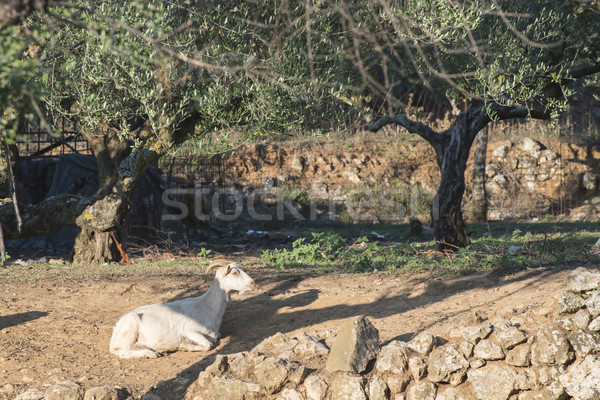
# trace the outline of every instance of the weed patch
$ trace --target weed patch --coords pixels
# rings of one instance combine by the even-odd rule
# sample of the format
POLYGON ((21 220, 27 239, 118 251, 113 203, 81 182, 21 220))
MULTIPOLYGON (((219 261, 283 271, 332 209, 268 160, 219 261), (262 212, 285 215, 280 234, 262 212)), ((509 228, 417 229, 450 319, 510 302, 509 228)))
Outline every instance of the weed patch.
POLYGON ((580 261, 584 262, 599 261, 599 257, 589 253, 590 232, 524 232, 517 229, 500 237, 494 237, 489 233, 473 240, 471 245, 452 253, 435 251, 435 242, 380 243, 363 236, 353 240, 348 240, 335 233, 328 232, 312 233, 310 237, 304 237, 295 241, 291 248, 267 250, 262 253, 262 258, 268 266, 281 269, 288 268, 300 268, 335 269, 350 272, 364 272, 376 270, 386 270, 399 273, 412 273, 428 271, 441 275, 461 275, 477 272, 513 268, 518 269, 551 265, 558 265, 580 261))

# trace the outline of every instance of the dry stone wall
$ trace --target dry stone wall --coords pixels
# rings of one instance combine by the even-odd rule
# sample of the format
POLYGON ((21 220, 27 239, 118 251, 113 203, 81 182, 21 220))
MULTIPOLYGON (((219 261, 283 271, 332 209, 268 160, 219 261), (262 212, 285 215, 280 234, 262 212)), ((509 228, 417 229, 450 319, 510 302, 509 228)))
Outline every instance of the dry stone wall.
MULTIPOLYGON (((406 209, 420 199, 414 198, 419 195, 431 198, 437 189, 439 182, 439 172, 432 149, 422 140, 386 139, 386 141, 356 143, 351 145, 319 144, 311 143, 303 145, 269 144, 250 145, 239 149, 227 162, 226 169, 229 179, 244 188, 244 194, 259 190, 261 197, 279 191, 286 192, 304 190, 310 198, 320 201, 332 201, 351 210, 358 190, 374 190, 384 196, 389 193, 389 201, 405 201, 406 209)), ((578 220, 596 220, 600 213, 600 196, 593 197, 598 191, 600 172, 600 145, 580 145, 548 140, 542 142, 527 137, 517 140, 490 143, 488 147, 486 174, 486 186, 489 201, 490 219, 520 218, 527 217, 533 212, 540 214, 553 211, 552 206, 568 201, 568 207, 574 208, 579 200, 589 198, 583 209, 575 210, 562 210, 578 220)), ((470 208, 470 185, 473 166, 469 163, 465 176, 467 185, 464 207, 470 208)), ((407 210, 406 218, 410 216, 416 210, 407 210)), ((373 214, 373 220, 377 222, 377 215, 373 214)))
POLYGON ((265 399, 292 400, 529 400, 600 400, 600 270, 580 268, 571 273, 567 288, 556 303, 555 318, 527 332, 518 324, 502 318, 486 321, 476 316, 463 326, 457 327, 459 334, 447 339, 422 332, 407 342, 396 340, 380 345, 378 333, 366 317, 360 316, 347 320, 337 334, 325 331, 299 337, 291 337, 280 333, 266 339, 251 351, 218 357, 189 388, 185 398, 189 400, 214 399, 224 400, 265 399))

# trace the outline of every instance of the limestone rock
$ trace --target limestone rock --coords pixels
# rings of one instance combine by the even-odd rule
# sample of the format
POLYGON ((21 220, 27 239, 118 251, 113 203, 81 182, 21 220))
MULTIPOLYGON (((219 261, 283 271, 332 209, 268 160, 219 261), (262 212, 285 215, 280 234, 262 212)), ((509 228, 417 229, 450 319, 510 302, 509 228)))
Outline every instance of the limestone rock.
POLYGON ((482 339, 487 338, 492 331, 492 324, 483 324, 485 325, 473 326, 469 326, 461 327, 460 329, 464 339, 471 343, 476 344, 482 339))
POLYGON ((282 353, 293 350, 299 341, 297 338, 291 338, 280 332, 265 339, 251 350, 251 353, 256 354, 262 354, 270 356, 278 357, 282 353))
POLYGON ((408 367, 409 371, 413 378, 417 382, 426 376, 427 372, 427 364, 422 358, 418 357, 411 357, 408 361, 408 367))
POLYGON ((512 324, 507 320, 503 320, 498 323, 494 325, 494 336, 500 345, 505 349, 510 349, 518 344, 525 342, 527 338, 524 332, 517 327, 512 324))
POLYGON ((539 384, 535 371, 531 369, 517 369, 517 374, 515 380, 515 389, 520 390, 531 390, 536 388, 539 384))
POLYGON ((408 369, 408 365, 407 346, 405 342, 394 340, 387 345, 382 347, 375 365, 375 370, 399 375, 403 375, 407 373, 408 369))
POLYGON ((496 157, 500 158, 504 158, 507 156, 509 149, 510 148, 506 145, 500 145, 502 146, 498 146, 492 153, 493 156, 496 157))
POLYGON ((434 383, 427 381, 422 381, 410 386, 407 390, 406 396, 406 400, 435 400, 437 391, 437 387, 434 383))
POLYGON ((255 367, 255 376, 256 382, 266 389, 267 393, 274 393, 280 390, 284 386, 292 372, 299 368, 299 364, 282 359, 278 359, 273 357, 269 357, 264 360, 255 367))
POLYGON ((407 344, 409 348, 422 355, 428 355, 433 348, 435 344, 435 340, 434 336, 426 332, 422 332, 416 336, 407 344))
POLYGON ((471 384, 475 395, 479 400, 508 400, 511 395, 515 392, 515 379, 517 375, 516 371, 510 367, 499 365, 488 365, 482 368, 474 370, 470 370, 468 374, 468 380, 471 384))
POLYGON ((15 397, 15 400, 43 400, 44 398, 44 393, 38 389, 34 388, 31 388, 15 397))
POLYGON ((322 400, 325 398, 329 385, 321 375, 314 374, 307 377, 304 381, 304 386, 306 391, 307 399, 312 400, 322 400))
POLYGON ((568 289, 574 292, 580 292, 589 291, 600 287, 600 271, 596 270, 592 270, 585 268, 581 267, 574 270, 570 275, 568 281, 568 289))
POLYGON ((600 290, 595 290, 593 291, 592 291, 589 297, 585 300, 585 304, 587 308, 587 309, 593 318, 599 317, 600 313, 600 290))
POLYGON ((326 365, 327 370, 331 372, 336 371, 349 371, 359 373, 364 371, 368 363, 377 356, 379 344, 379 332, 368 320, 365 316, 360 316, 348 320, 341 328, 332 346, 326 365))
POLYGON ((109 386, 102 386, 96 387, 91 388, 86 391, 84 396, 84 400, 119 400, 119 394, 116 388, 109 386))
POLYGON ((469 393, 464 391, 457 387, 449 387, 442 392, 437 394, 436 400, 475 400, 475 397, 469 393))
POLYGON ((263 355, 255 355, 252 353, 239 353, 232 356, 230 354, 231 360, 229 361, 228 368, 235 377, 247 381, 253 381, 255 378, 255 367, 267 358, 263 355))
POLYGON ((459 349, 463 355, 467 358, 471 357, 473 355, 474 345, 471 343, 467 341, 462 341, 459 345, 459 349))
POLYGON ((585 302, 583 298, 579 295, 570 291, 564 291, 561 296, 557 304, 558 309, 559 313, 573 313, 577 311, 585 306, 585 302))
POLYGON ((597 178, 595 174, 593 172, 589 171, 585 171, 581 176, 581 187, 589 191, 593 191, 596 190, 597 186, 597 178))
POLYGON ((310 358, 319 355, 323 356, 329 354, 329 348, 323 343, 311 335, 303 334, 298 340, 297 345, 293 349, 294 354, 299 355, 305 358, 310 358))
POLYGON ((44 393, 44 400, 80 400, 83 394, 83 390, 77 383, 70 381, 64 381, 48 387, 44 393))
POLYGON ((430 353, 428 361, 429 379, 433 382, 450 382, 453 375, 462 377, 466 372, 469 366, 469 362, 467 360, 454 344, 450 344, 443 347, 436 348, 430 353))
POLYGON ((542 145, 537 141, 533 139, 527 137, 525 138, 524 138, 520 146, 522 150, 531 154, 535 154, 540 152, 542 149, 542 145))
POLYGON ((531 356, 531 343, 527 342, 528 343, 522 343, 507 351, 506 358, 506 362, 510 365, 521 367, 528 367, 530 364, 531 356))
POLYGON ((591 321, 592 319, 591 314, 585 309, 581 309, 574 314, 572 318, 573 322, 575 326, 576 327, 580 329, 586 329, 591 321))
POLYGON ((277 400, 304 400, 304 396, 299 392, 295 389, 285 388, 280 394, 277 398, 277 400))
POLYGON ((501 346, 497 344, 490 340, 481 340, 474 348, 474 357, 480 358, 486 360, 499 360, 504 359, 505 355, 503 350, 501 346))
POLYGON ((575 325, 571 317, 567 316, 560 316, 562 317, 555 318, 552 322, 564 330, 569 332, 575 330, 575 325))
POLYGON ((597 337, 582 330, 578 330, 571 333, 568 337, 577 357, 580 358, 585 358, 586 356, 599 348, 598 338, 597 337))
POLYGON ((519 395, 518 400, 564 400, 568 397, 563 386, 559 382, 555 381, 549 385, 540 390, 537 390, 525 392, 519 395))
POLYGON ((207 391, 213 400, 243 400, 252 395, 257 395, 260 390, 260 385, 253 383, 244 382, 244 381, 236 379, 220 378, 214 378, 209 382, 207 391))
POLYGON ((369 386, 369 400, 386 400, 390 399, 390 391, 386 383, 382 378, 377 375, 373 375, 370 381, 369 386))
POLYGON ((364 388, 364 378, 357 376, 353 376, 341 373, 336 376, 331 384, 331 395, 332 399, 341 400, 367 400, 364 388))
POLYGON ((545 366, 562 365, 566 364, 574 359, 574 353, 565 334, 560 331, 557 327, 550 323, 545 323, 540 328, 535 338, 532 348, 531 360, 533 365, 538 366, 545 366))
POLYGON ((406 387, 410 382, 411 378, 409 374, 399 375, 391 374, 386 377, 386 382, 391 394, 397 394, 405 391, 406 387))
POLYGON ((600 316, 592 320, 588 326, 588 329, 591 331, 595 332, 600 331, 600 316))
POLYGON ((559 380, 569 395, 579 400, 596 400, 600 398, 600 359, 596 356, 588 355, 582 360, 578 360, 568 368, 567 372, 560 376, 559 380))

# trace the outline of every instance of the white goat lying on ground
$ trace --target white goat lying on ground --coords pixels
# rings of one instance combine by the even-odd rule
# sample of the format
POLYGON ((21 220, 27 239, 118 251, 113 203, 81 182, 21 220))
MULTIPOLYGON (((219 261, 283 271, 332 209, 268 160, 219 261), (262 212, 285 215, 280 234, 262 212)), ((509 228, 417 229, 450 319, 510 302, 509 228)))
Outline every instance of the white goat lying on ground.
POLYGON ((142 306, 126 314, 118 321, 114 327, 110 343, 110 352, 122 358, 142 357, 151 358, 157 358, 159 353, 178 350, 199 351, 208 350, 214 347, 220 336, 219 331, 227 304, 230 299, 230 293, 234 291, 242 294, 255 288, 255 281, 235 263, 222 262, 215 262, 208 267, 207 272, 211 271, 214 267, 219 267, 208 291, 199 297, 184 299, 161 304, 154 304, 142 306))

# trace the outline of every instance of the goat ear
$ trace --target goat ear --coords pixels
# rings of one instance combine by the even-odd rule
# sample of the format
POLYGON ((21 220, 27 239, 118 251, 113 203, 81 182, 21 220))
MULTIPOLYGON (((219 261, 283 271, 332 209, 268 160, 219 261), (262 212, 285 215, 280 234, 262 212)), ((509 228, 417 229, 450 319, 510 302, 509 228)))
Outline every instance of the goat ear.
POLYGON ((231 264, 227 264, 227 266, 226 275, 230 273, 232 269, 231 264))

